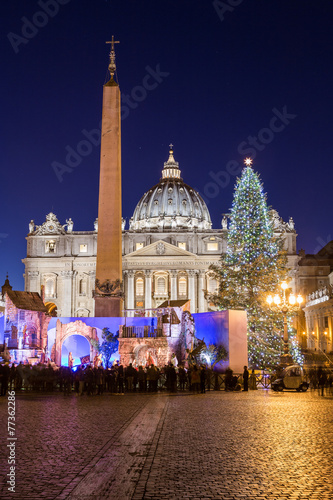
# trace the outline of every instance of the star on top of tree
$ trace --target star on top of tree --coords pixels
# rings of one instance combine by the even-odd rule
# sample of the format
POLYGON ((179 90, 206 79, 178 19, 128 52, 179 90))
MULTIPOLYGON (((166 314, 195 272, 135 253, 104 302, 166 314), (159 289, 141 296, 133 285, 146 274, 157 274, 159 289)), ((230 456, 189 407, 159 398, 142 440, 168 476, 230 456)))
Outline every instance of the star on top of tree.
POLYGON ((244 163, 245 165, 249 167, 252 166, 253 160, 250 158, 245 158, 244 163))

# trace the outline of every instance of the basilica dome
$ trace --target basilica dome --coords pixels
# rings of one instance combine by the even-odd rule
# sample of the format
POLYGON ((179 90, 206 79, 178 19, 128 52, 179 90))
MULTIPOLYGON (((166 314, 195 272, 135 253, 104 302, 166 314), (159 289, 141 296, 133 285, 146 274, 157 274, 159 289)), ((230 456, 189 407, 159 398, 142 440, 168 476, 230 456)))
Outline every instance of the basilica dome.
POLYGON ((130 221, 130 230, 135 231, 153 230, 162 231, 192 230, 203 231, 211 229, 212 225, 210 215, 207 207, 204 201, 197 191, 185 184, 180 176, 181 172, 179 168, 179 163, 175 161, 173 154, 172 146, 170 146, 169 159, 164 164, 161 181, 143 195, 136 207, 133 216, 130 221))

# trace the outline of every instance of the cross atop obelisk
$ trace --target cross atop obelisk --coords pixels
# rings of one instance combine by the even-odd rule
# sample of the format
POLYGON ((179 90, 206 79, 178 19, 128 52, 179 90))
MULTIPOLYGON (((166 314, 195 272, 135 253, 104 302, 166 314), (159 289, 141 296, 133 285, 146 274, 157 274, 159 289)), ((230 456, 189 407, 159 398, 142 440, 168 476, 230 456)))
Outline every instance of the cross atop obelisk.
POLYGON ((114 44, 119 43, 120 43, 120 41, 116 41, 115 42, 114 37, 112 34, 112 39, 113 40, 105 42, 108 44, 111 44, 111 48, 109 56, 110 60, 110 62, 108 68, 112 79, 116 71, 116 65, 115 61, 116 57, 115 55, 114 44))

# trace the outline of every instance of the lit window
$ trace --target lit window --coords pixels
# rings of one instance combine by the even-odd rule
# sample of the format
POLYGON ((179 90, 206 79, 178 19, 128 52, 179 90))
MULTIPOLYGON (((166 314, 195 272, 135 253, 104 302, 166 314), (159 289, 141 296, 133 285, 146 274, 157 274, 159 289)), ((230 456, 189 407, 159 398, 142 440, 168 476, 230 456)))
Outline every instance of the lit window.
POLYGON ((165 294, 166 292, 166 282, 165 278, 161 277, 158 277, 156 283, 156 290, 158 294, 165 294))
POLYGON ((178 247, 184 250, 186 250, 186 243, 184 242, 178 242, 178 247))
POLYGON ((136 250, 138 250, 144 247, 144 243, 140 242, 138 243, 136 243, 136 250))
POLYGON ((48 253, 55 253, 56 247, 56 242, 53 240, 47 240, 45 244, 45 252, 48 253))
POLYGON ((80 253, 87 253, 88 249, 88 245, 86 244, 80 244, 80 253))
POLYGON ((136 295, 139 296, 143 296, 144 294, 144 283, 143 278, 137 278, 136 283, 136 295))
POLYGON ((187 292, 187 282, 186 277, 180 277, 178 285, 179 285, 179 295, 186 296, 187 292))
POLYGON ((218 249, 218 243, 207 243, 207 250, 210 251, 217 251, 218 249))

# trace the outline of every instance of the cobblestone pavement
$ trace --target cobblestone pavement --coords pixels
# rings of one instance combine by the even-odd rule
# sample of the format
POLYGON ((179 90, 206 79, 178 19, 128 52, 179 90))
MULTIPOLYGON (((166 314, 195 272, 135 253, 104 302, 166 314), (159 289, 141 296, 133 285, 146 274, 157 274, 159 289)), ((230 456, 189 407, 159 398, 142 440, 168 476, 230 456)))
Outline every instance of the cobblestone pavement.
POLYGON ((9 472, 7 438, 7 398, 0 398, 1 451, 1 473, 0 498, 39 499, 91 499, 134 500, 145 499, 300 500, 333 500, 333 397, 320 397, 316 392, 299 393, 293 392, 276 393, 260 390, 247 393, 210 392, 204 395, 176 394, 105 396, 81 397, 60 395, 24 394, 16 396, 16 493, 9 493, 6 476, 9 472))

